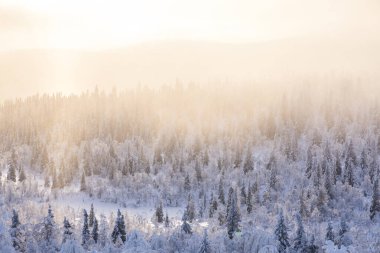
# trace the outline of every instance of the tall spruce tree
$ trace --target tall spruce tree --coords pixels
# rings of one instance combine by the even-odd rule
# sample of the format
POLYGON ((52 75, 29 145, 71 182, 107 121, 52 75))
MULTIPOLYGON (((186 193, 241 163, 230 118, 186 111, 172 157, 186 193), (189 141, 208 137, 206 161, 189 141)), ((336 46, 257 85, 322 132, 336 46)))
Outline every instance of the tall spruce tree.
POLYGON ((296 233, 296 238, 294 239, 293 246, 295 252, 304 252, 304 251, 307 246, 307 240, 306 235, 304 229, 302 220, 301 215, 297 215, 296 220, 297 218, 297 225, 298 225, 296 233))
POLYGON ((83 220, 82 237, 82 246, 84 246, 84 248, 87 248, 89 241, 90 237, 90 233, 88 223, 88 215, 86 210, 84 208, 83 213, 83 220))
POLYGON ((63 221, 64 227, 63 238, 62 243, 64 243, 68 240, 71 240, 73 236, 72 236, 73 234, 72 227, 70 223, 67 219, 68 218, 64 217, 64 223, 63 221))
POLYGON ((223 180, 221 176, 219 183, 218 194, 218 196, 219 202, 224 205, 225 205, 225 198, 224 189, 223 180))
POLYGON ((380 212, 380 196, 378 184, 378 179, 376 179, 373 185, 373 192, 371 204, 370 209, 370 219, 373 220, 376 214, 376 212, 380 212))
POLYGON ((187 210, 185 210, 182 218, 182 222, 183 222, 181 227, 183 232, 184 231, 187 234, 192 234, 192 229, 190 225, 187 221, 188 221, 188 214, 187 210))
POLYGON ((333 231, 332 225, 331 222, 329 222, 327 228, 326 236, 326 240, 329 240, 333 242, 335 241, 335 237, 333 231))
POLYGON ((17 211, 13 209, 12 214, 12 220, 10 232, 12 243, 12 245, 17 252, 24 252, 25 250, 25 243, 24 236, 22 232, 20 227, 21 223, 20 224, 19 217, 17 211))
POLYGON ((240 213, 239 208, 237 202, 237 193, 233 191, 232 194, 231 198, 231 202, 229 210, 227 216, 227 232, 230 239, 233 239, 234 234, 239 230, 240 213))
POLYGON ((93 225, 91 233, 91 236, 93 240, 95 243, 95 245, 98 241, 99 235, 98 222, 96 218, 94 218, 93 225))
POLYGON ((155 212, 156 218, 158 223, 163 223, 164 219, 164 214, 163 209, 162 202, 161 200, 157 207, 155 212))
POLYGON ((8 167, 7 180, 10 181, 16 182, 16 166, 13 162, 12 159, 8 159, 8 167))
POLYGON ((279 215, 278 221, 277 225, 275 229, 275 235, 278 242, 278 252, 281 253, 286 253, 287 249, 290 247, 288 235, 288 230, 286 226, 285 221, 282 210, 279 215))
POLYGON ((252 188, 250 187, 248 187, 248 193, 246 203, 247 201, 246 205, 247 203, 247 211, 249 215, 251 213, 253 209, 252 200, 252 188))
POLYGON ((120 243, 124 244, 126 240, 126 231, 124 217, 121 213, 119 208, 117 213, 117 217, 115 223, 115 225, 113 231, 111 235, 113 243, 116 244, 120 243))
POLYGON ((95 217, 93 204, 91 204, 89 216, 88 223, 89 227, 93 227, 95 217))
POLYGON ((200 248, 198 252, 199 253, 209 253, 213 252, 211 250, 211 246, 209 242, 208 237, 207 230, 204 230, 204 234, 201 244, 200 248))
POLYGON ((86 187, 87 189, 86 185, 85 174, 84 171, 82 174, 80 186, 80 191, 86 191, 86 187))

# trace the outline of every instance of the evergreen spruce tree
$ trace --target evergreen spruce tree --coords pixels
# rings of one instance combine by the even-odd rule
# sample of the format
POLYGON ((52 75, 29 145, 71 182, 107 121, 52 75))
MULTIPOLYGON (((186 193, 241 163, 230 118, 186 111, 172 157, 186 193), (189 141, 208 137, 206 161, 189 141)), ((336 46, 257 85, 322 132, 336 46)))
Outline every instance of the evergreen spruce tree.
POLYGON ((16 166, 12 161, 10 158, 8 161, 8 169, 7 180, 10 181, 16 182, 16 169, 15 165, 16 166))
POLYGON ((73 235, 72 228, 72 227, 70 223, 67 219, 68 218, 64 217, 64 226, 63 239, 62 244, 66 242, 67 240, 71 240, 72 238, 72 233, 73 235))
POLYGON ((230 208, 231 210, 231 205, 234 192, 233 188, 231 187, 229 188, 228 197, 226 211, 226 219, 227 219, 229 212, 230 208))
POLYGON ((25 239, 23 234, 20 228, 20 223, 18 213, 13 208, 12 216, 12 220, 10 232, 12 243, 12 245, 17 252, 24 252, 25 250, 25 239))
POLYGON ((211 250, 211 246, 208 239, 207 230, 206 231, 205 229, 204 234, 201 244, 200 248, 198 252, 199 253, 209 253, 213 252, 211 250))
POLYGON ((246 203, 247 196, 245 186, 244 184, 241 188, 241 204, 245 205, 246 203))
POLYGON ((111 235, 113 243, 116 244, 119 242, 124 243, 126 240, 126 231, 124 219, 124 218, 123 214, 122 216, 120 210, 118 210, 117 216, 115 224, 113 231, 111 235))
POLYGON ((376 212, 380 212, 380 196, 378 184, 378 179, 376 179, 373 185, 373 192, 371 204, 370 209, 370 219, 373 220, 376 214, 376 212))
POLYGON ((192 230, 190 224, 186 221, 188 221, 188 213, 186 209, 183 215, 182 220, 183 222, 181 227, 183 231, 187 234, 192 234, 192 230))
POLYGON ((293 247, 296 252, 304 252, 304 251, 307 246, 307 240, 304 229, 302 219, 300 215, 297 215, 297 223, 298 225, 296 233, 296 237, 294 240, 293 247))
POLYGON ((214 212, 215 214, 214 201, 215 203, 213 193, 211 193, 211 195, 209 205, 209 218, 213 218, 214 212))
POLYGON ((219 182, 218 197, 220 203, 224 205, 225 205, 225 198, 224 189, 222 177, 221 177, 219 182))
POLYGON ((249 215, 251 213, 253 209, 252 200, 252 191, 251 187, 248 187, 248 192, 247 199, 246 203, 247 201, 247 211, 249 215))
POLYGON ((190 194, 188 197, 188 202, 186 207, 187 217, 189 222, 192 223, 195 218, 195 205, 193 200, 190 194))
POLYGON ((189 175, 187 174, 185 178, 184 186, 184 190, 187 192, 189 192, 191 189, 191 184, 189 175))
POLYGON ((279 216, 277 225, 275 231, 275 235, 278 242, 278 252, 281 253, 286 253, 288 247, 289 248, 290 247, 288 235, 288 230, 285 224, 284 215, 283 217, 283 212, 281 211, 279 216))
POLYGON ((44 244, 43 248, 45 253, 55 252, 57 248, 56 235, 56 225, 54 219, 54 214, 53 214, 51 206, 49 205, 48 211, 48 215, 44 218, 43 225, 42 235, 43 237, 43 244, 44 244))
POLYGON ((168 227, 170 226, 169 216, 168 218, 168 214, 166 211, 165 222, 165 227, 169 228, 168 227))
POLYGON ((156 218, 158 223, 163 223, 164 219, 164 216, 162 203, 161 200, 158 206, 157 205, 156 212, 155 211, 156 218))
POLYGON ((26 180, 26 176, 25 173, 24 168, 21 168, 19 176, 19 182, 22 182, 26 180))
POLYGON ((82 174, 80 187, 80 191, 86 191, 86 186, 85 175, 83 172, 82 174))
POLYGON ((84 246, 84 248, 87 248, 89 241, 90 237, 90 233, 88 223, 88 215, 86 210, 84 208, 83 213, 83 220, 82 237, 82 246, 84 246))
POLYGON ((326 240, 329 240, 333 242, 335 241, 333 230, 331 222, 329 222, 328 225, 326 235, 326 240))
POLYGON ((230 239, 233 239, 234 233, 238 231, 239 229, 240 213, 237 202, 237 193, 235 192, 233 192, 231 198, 231 202, 229 210, 227 216, 227 232, 230 239))
POLYGON ((252 159, 251 154, 251 153, 249 150, 247 153, 246 159, 243 166, 243 170, 244 174, 247 174, 248 172, 253 170, 254 168, 252 159))
POLYGON ((343 239, 344 235, 348 232, 349 229, 345 220, 343 218, 340 223, 340 229, 339 231, 337 241, 338 239, 338 247, 340 250, 342 243, 343 245, 343 239))
POLYGON ((311 176, 313 171, 313 161, 312 146, 309 146, 308 150, 307 151, 306 169, 306 172, 305 173, 308 179, 310 179, 311 176))
POLYGON ((100 216, 99 233, 98 241, 100 246, 103 247, 107 244, 108 238, 108 223, 106 218, 104 214, 101 214, 100 216))
POLYGON ((96 218, 94 218, 93 225, 91 233, 91 236, 95 243, 95 245, 98 241, 99 235, 98 226, 98 222, 96 218))
POLYGON ((89 216, 88 223, 89 227, 93 227, 95 217, 93 204, 91 204, 89 216))
POLYGON ((44 186, 46 187, 50 187, 50 179, 48 175, 46 175, 44 181, 44 186))

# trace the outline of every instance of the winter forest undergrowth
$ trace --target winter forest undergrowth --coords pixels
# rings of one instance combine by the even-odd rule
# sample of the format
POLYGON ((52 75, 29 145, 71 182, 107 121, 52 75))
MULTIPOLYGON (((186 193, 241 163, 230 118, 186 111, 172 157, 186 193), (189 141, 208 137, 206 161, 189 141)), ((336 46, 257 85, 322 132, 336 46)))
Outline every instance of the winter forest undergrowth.
POLYGON ((77 95, 40 95, 3 102, 0 107, 0 253, 23 252, 34 253, 121 252, 242 253, 341 252, 380 253, 380 194, 378 185, 380 156, 380 104, 378 84, 369 80, 328 76, 302 80, 231 83, 227 81, 207 85, 185 84, 179 83, 154 89, 145 87, 107 93, 96 89, 77 95))

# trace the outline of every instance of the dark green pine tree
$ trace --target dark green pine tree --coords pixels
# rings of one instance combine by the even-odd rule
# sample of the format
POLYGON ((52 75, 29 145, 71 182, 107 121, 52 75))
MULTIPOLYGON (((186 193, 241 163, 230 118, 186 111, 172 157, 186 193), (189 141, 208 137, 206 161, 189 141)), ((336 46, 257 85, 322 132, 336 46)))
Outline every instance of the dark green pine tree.
POLYGON ((116 244, 120 242, 120 243, 124 244, 124 243, 126 240, 126 231, 124 219, 124 218, 123 214, 122 216, 120 210, 118 210, 117 216, 115 224, 113 231, 111 235, 113 243, 116 244))
POLYGON ((190 194, 188 197, 188 202, 186 207, 187 217, 189 222, 192 223, 195 218, 195 205, 193 200, 190 194))
POLYGON ((91 233, 91 236, 95 243, 95 245, 98 241, 99 235, 98 222, 96 218, 94 218, 93 225, 91 233))
POLYGON ((190 225, 187 221, 188 221, 188 214, 186 209, 183 215, 182 220, 183 222, 181 227, 183 231, 187 234, 192 234, 192 229, 190 225))
POLYGON ((187 193, 188 192, 191 190, 191 184, 189 175, 187 174, 185 178, 184 185, 184 189, 187 193))
POLYGON ((229 212, 229 211, 231 207, 232 200, 234 192, 233 188, 231 186, 229 189, 227 202, 226 213, 226 219, 227 219, 229 212))
POLYGON ((95 217, 93 204, 91 204, 90 213, 89 212, 89 217, 88 221, 89 227, 93 227, 95 217))
POLYGON ((86 210, 84 208, 83 213, 83 220, 82 237, 82 246, 87 247, 90 237, 90 233, 88 225, 88 215, 86 210))
POLYGON ((165 227, 169 228, 168 227, 170 226, 170 222, 167 211, 166 213, 165 220, 165 227))
POLYGON ((19 217, 17 211, 13 209, 12 216, 12 220, 10 232, 12 242, 12 246, 14 247, 17 252, 24 252, 25 249, 23 248, 25 247, 24 243, 23 236, 20 229, 20 224, 19 217))
POLYGON ((158 223, 163 223, 164 219, 164 216, 162 203, 161 200, 156 209, 156 211, 155 213, 157 220, 158 223))
POLYGON ((204 234, 201 244, 200 248, 198 252, 199 253, 209 253, 213 252, 211 250, 211 246, 208 239, 207 229, 206 231, 205 229, 204 234))
POLYGON ((225 198, 224 189, 223 180, 221 176, 219 183, 218 194, 218 196, 219 202, 224 205, 225 205, 225 198))
POLYGON ((63 239, 62 243, 64 243, 68 240, 72 239, 72 233, 73 235, 72 228, 72 227, 70 223, 67 219, 68 218, 64 217, 64 223, 63 221, 64 226, 63 239))
POLYGON ((253 171, 254 168, 252 159, 251 154, 250 150, 249 152, 248 150, 246 157, 243 167, 243 170, 244 174, 248 173, 249 171, 253 171))
POLYGON ((287 230, 288 232, 287 226, 286 228, 283 212, 281 211, 279 216, 277 225, 275 231, 275 235, 278 242, 278 252, 281 253, 286 253, 288 248, 290 247, 288 235, 287 230))
POLYGON ((244 184, 241 188, 241 195, 240 193, 241 199, 241 204, 245 205, 246 203, 247 196, 246 191, 245 185, 244 184))
POLYGON ((376 212, 380 212, 380 196, 378 184, 378 179, 376 179, 373 185, 373 192, 371 204, 370 209, 370 219, 373 220, 376 214, 376 212))
POLYGON ((249 185, 248 189, 248 193, 246 201, 247 207, 247 211, 249 215, 251 213, 253 209, 252 200, 252 189, 249 185))
POLYGON ((16 182, 16 169, 15 165, 16 166, 10 158, 8 161, 8 167, 7 180, 10 181, 16 182))
POLYGON ((296 238, 294 239, 293 246, 295 252, 304 252, 307 246, 307 240, 303 225, 302 219, 300 215, 297 215, 297 223, 298 225, 296 233, 296 238))
POLYGON ((232 194, 230 207, 227 216, 227 232, 230 239, 233 239, 234 234, 239 230, 240 213, 237 201, 237 195, 236 191, 232 193, 232 194))
POLYGON ((330 221, 328 224, 326 235, 326 240, 330 240, 330 241, 334 242, 335 238, 333 231, 332 225, 330 221))

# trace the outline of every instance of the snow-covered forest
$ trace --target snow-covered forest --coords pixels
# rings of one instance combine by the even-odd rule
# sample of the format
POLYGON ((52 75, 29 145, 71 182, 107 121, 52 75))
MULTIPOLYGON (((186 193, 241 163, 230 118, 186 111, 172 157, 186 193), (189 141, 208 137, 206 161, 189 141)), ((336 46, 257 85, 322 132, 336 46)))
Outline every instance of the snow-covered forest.
POLYGON ((0 108, 0 252, 52 253, 100 252, 221 253, 347 252, 380 253, 380 191, 379 187, 380 141, 380 101, 378 84, 370 80, 327 76, 284 81, 265 80, 242 83, 225 81, 204 85, 178 83, 157 88, 139 87, 127 90, 107 92, 96 89, 77 95, 65 96, 60 94, 40 95, 4 102, 0 108))

